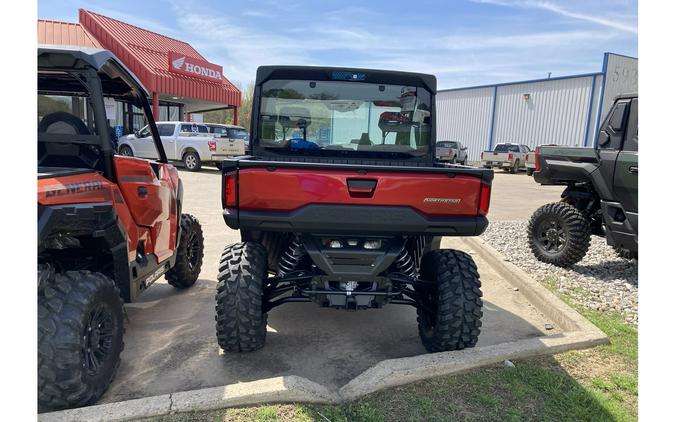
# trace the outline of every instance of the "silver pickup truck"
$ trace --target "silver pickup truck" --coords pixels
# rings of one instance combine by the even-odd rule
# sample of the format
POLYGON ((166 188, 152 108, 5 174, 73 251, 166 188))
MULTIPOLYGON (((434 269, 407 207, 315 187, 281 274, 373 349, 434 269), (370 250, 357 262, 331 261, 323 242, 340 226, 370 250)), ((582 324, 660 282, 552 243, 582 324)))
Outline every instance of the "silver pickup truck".
MULTIPOLYGON (((187 122, 172 122, 158 122, 156 123, 168 160, 181 161, 188 171, 199 171, 203 164, 207 165, 211 164, 217 166, 227 157, 244 155, 246 150, 244 140, 240 139, 231 139, 226 137, 216 136, 210 132, 206 124, 187 122)), ((133 134, 122 136, 118 141, 118 151, 119 155, 134 156, 145 158, 157 158, 157 153, 152 141, 149 128, 145 127, 133 134)))
POLYGON ((525 169, 525 155, 530 152, 529 146, 522 144, 502 143, 498 143, 492 151, 483 151, 481 154, 481 163, 484 168, 501 168, 515 174, 517 172, 521 169, 525 169))

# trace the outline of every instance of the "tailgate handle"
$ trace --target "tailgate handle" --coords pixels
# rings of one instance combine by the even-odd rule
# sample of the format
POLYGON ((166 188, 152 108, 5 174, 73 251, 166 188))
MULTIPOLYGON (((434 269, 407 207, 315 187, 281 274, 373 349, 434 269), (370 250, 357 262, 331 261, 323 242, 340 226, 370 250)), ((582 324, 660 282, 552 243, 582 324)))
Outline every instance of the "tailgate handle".
POLYGON ((629 172, 632 173, 637 174, 638 172, 638 166, 630 166, 629 168, 629 172))
POLYGON ((352 196, 359 196, 372 197, 376 187, 377 183, 377 179, 359 179, 354 178, 350 179, 347 179, 348 190, 352 196))

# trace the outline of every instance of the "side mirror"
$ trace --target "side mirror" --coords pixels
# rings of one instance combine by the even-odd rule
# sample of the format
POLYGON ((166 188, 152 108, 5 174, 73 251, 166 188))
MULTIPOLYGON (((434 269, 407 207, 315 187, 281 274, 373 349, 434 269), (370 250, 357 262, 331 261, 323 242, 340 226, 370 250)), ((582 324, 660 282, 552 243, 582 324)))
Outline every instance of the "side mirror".
POLYGON ((466 151, 468 148, 469 147, 462 147, 461 150, 466 151))
POLYGON ((138 130, 134 130, 133 133, 133 134, 136 138, 140 138, 139 133, 139 131, 138 130))
POLYGON ((603 147, 607 145, 610 139, 609 134, 605 131, 604 130, 600 132, 598 136, 598 146, 603 147))

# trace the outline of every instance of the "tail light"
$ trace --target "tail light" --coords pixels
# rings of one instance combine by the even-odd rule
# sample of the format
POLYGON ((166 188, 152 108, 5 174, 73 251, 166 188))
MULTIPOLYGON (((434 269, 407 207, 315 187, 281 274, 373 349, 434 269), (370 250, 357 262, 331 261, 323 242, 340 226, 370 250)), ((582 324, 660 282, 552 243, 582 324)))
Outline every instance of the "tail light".
POLYGON ((480 200, 478 210, 478 214, 484 216, 488 214, 490 202, 491 192, 491 185, 487 183, 483 182, 481 183, 480 200))
POLYGON ((535 165, 535 171, 539 172, 540 171, 539 156, 539 152, 540 148, 539 146, 535 148, 535 153, 534 157, 535 165))
POLYGON ((513 154, 511 153, 509 153, 508 158, 509 161, 513 159, 513 154))
POLYGON ((529 154, 526 154, 525 157, 525 161, 528 161, 529 159, 529 154))
POLYGON ((236 206, 236 173, 223 174, 223 191, 222 202, 224 208, 232 207, 236 206))
POLYGON ((216 151, 216 141, 208 141, 208 147, 209 151, 213 152, 216 151))

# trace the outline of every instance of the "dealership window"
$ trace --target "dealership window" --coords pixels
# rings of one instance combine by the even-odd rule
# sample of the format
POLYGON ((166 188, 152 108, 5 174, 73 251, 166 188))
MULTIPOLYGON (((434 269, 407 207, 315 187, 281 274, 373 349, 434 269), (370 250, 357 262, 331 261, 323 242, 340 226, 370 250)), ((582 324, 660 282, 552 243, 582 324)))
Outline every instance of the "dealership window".
POLYGON ((160 117, 159 121, 177 121, 181 120, 180 117, 180 105, 176 104, 169 103, 163 104, 165 103, 160 102, 160 117))

